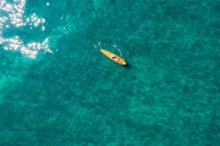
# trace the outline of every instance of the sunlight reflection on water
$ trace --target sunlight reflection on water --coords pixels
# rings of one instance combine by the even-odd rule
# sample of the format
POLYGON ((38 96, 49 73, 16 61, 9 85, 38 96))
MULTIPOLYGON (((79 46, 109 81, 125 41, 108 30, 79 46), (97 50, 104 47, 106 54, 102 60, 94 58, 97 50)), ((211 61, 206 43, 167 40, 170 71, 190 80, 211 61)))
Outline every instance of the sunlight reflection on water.
POLYGON ((45 38, 42 42, 30 42, 26 44, 24 42, 19 36, 14 36, 9 38, 5 38, 4 36, 3 29, 10 31, 10 27, 15 27, 18 29, 27 26, 31 28, 34 27, 41 27, 41 31, 42 31, 46 30, 45 29, 44 23, 47 21, 43 18, 41 18, 34 13, 29 16, 25 16, 24 13, 24 9, 26 4, 26 0, 14 0, 10 3, 5 0, 0 0, 0 45, 2 45, 4 50, 16 50, 27 56, 31 58, 36 58, 37 55, 40 50, 42 50, 45 52, 52 53, 51 49, 49 48, 48 39, 49 38, 45 38))

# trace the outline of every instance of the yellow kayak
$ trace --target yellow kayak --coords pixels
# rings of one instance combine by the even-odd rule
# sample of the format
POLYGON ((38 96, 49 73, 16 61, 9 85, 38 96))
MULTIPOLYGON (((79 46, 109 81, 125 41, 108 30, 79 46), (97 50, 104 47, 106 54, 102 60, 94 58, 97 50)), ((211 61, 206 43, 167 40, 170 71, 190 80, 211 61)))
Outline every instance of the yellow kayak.
POLYGON ((113 61, 121 65, 126 65, 126 63, 124 59, 106 50, 102 49, 99 50, 107 57, 113 61))

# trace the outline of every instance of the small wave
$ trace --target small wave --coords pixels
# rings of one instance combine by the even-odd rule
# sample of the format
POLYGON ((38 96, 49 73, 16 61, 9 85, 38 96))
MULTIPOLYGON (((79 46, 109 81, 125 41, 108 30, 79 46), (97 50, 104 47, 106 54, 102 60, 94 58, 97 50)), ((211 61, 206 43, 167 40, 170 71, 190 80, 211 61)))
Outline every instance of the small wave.
POLYGON ((11 38, 5 38, 3 33, 3 29, 10 31, 10 27, 12 26, 17 28, 18 29, 22 27, 29 26, 30 28, 35 27, 41 27, 41 31, 45 31, 45 27, 44 25, 46 21, 44 18, 41 18, 34 13, 29 16, 25 16, 24 13, 24 9, 26 4, 26 0, 13 0, 13 1, 9 3, 5 0, 0 0, 0 45, 4 47, 2 48, 5 50, 9 50, 14 51, 16 50, 25 55, 31 58, 35 58, 40 50, 41 50, 45 52, 52 53, 51 49, 49 48, 48 39, 49 38, 45 38, 42 42, 30 42, 26 44, 24 42, 19 36, 9 37, 11 38))

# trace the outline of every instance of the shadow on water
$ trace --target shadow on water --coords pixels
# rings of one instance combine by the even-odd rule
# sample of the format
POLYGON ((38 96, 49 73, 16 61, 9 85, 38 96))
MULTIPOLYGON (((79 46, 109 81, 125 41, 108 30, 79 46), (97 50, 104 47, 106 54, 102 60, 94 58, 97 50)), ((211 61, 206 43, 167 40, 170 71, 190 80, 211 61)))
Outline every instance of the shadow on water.
POLYGON ((127 63, 127 64, 123 66, 124 68, 131 69, 131 65, 127 63))

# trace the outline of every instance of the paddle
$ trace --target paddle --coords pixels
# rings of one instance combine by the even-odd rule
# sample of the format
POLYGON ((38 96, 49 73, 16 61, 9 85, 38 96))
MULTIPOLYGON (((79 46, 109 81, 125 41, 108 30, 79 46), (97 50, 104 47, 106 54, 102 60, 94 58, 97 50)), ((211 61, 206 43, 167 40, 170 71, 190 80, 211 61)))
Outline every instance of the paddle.
POLYGON ((113 47, 119 51, 117 52, 119 52, 121 57, 123 58, 123 56, 121 50, 117 47, 118 46, 114 44, 113 47))

